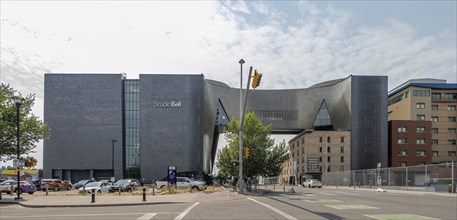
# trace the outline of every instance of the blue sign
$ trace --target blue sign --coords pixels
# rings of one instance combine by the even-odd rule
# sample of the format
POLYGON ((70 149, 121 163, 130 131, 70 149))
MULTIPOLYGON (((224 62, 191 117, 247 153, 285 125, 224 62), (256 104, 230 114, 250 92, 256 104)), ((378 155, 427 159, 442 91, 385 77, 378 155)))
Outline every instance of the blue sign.
POLYGON ((176 166, 168 166, 168 182, 170 186, 176 186, 176 166))

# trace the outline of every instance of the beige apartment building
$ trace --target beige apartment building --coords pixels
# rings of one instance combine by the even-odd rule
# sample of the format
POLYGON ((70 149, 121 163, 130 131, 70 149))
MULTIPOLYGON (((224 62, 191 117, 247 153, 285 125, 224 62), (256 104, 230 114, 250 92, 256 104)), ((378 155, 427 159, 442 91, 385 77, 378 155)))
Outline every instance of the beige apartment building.
MULTIPOLYGON (((431 163, 437 163, 453 161, 457 161, 457 146, 456 144, 457 136, 456 132, 457 128, 456 116, 457 118, 457 84, 446 83, 446 80, 428 79, 418 79, 408 81, 389 92, 388 99, 388 118, 389 122, 403 123, 400 121, 411 121, 416 122, 431 121, 431 128, 428 130, 423 126, 413 128, 399 125, 393 130, 389 131, 389 138, 395 137, 395 133, 402 132, 407 132, 408 129, 417 129, 417 132, 426 133, 431 133, 431 140, 427 140, 423 138, 416 138, 416 140, 411 140, 405 137, 394 140, 389 140, 389 143, 393 143, 389 150, 390 153, 389 158, 397 156, 397 152, 403 144, 410 142, 421 144, 431 144, 431 155, 424 155, 431 156, 431 163), (404 130, 400 131, 399 126, 404 130)), ((414 164, 409 164, 400 162, 401 165, 409 166, 414 164)), ((397 164, 391 164, 391 166, 397 166, 397 164)))

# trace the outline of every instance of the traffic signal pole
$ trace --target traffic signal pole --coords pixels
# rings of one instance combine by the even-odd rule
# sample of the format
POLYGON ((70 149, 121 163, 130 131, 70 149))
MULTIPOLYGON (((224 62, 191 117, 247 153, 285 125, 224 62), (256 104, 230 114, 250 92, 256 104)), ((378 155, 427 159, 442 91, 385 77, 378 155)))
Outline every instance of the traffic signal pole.
MULTIPOLYGON (((242 81, 240 84, 240 116, 239 137, 239 174, 240 186, 243 186, 244 182, 243 169, 243 133, 244 115, 246 110, 246 106, 249 89, 249 85, 251 80, 252 70, 252 65, 250 68, 248 80, 245 94, 244 99, 244 105, 243 105, 241 97, 242 97, 242 81)), ((238 192, 242 192, 241 187, 240 187, 238 192)), ((244 63, 244 61, 240 60, 240 64, 244 63)))

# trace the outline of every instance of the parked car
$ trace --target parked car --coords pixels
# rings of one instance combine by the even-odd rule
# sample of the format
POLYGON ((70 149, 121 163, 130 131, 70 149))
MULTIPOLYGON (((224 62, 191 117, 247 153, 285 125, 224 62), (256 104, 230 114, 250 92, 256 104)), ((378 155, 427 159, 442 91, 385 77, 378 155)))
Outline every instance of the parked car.
POLYGON ((28 181, 32 184, 35 185, 36 189, 37 190, 41 190, 41 180, 37 179, 39 180, 34 180, 28 181))
MULTIPOLYGON (((11 192, 11 185, 13 188, 13 192, 17 192, 17 181, 5 181, 0 184, 0 190, 1 192, 5 192, 8 194, 12 193, 11 192)), ((27 181, 20 181, 20 186, 19 193, 25 192, 30 194, 34 194, 35 190, 36 192, 36 188, 34 185, 27 181)))
MULTIPOLYGON (((179 189, 188 189, 190 188, 198 190, 203 190, 207 188, 207 186, 205 182, 198 180, 193 180, 189 178, 185 177, 176 177, 176 188, 179 189)), ((168 186, 168 180, 163 180, 161 181, 157 181, 156 184, 156 188, 158 189, 162 189, 168 186)), ((166 179, 168 178, 163 178, 166 179)))
POLYGON ((74 188, 77 189, 78 189, 84 186, 89 183, 94 182, 94 180, 90 179, 84 179, 86 180, 81 180, 74 184, 74 188))
POLYGON ((316 187, 321 188, 322 186, 322 185, 321 181, 320 181, 316 179, 310 179, 306 180, 303 184, 303 187, 307 187, 312 188, 316 187))
POLYGON ((140 182, 136 179, 122 179, 117 181, 110 187, 109 192, 115 192, 119 191, 119 187, 122 192, 131 192, 137 188, 138 187, 140 187, 140 182))
POLYGON ((46 188, 47 186, 49 190, 59 191, 62 189, 70 190, 72 189, 72 185, 70 181, 66 180, 54 179, 42 179, 40 188, 44 191, 46 190, 46 188))
POLYGON ((104 193, 109 192, 111 186, 112 185, 106 182, 92 182, 87 184, 86 183, 85 187, 81 187, 77 190, 81 193, 84 192, 92 192, 92 189, 95 189, 95 192, 100 193, 104 193))

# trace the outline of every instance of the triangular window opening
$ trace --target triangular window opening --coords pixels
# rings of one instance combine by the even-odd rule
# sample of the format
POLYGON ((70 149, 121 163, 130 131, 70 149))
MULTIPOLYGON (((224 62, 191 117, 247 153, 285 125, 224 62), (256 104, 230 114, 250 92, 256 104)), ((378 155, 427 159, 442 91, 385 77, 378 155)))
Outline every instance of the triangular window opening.
POLYGON ((320 129, 327 128, 331 128, 333 127, 331 119, 329 114, 327 105, 325 99, 324 99, 321 104, 320 108, 316 116, 313 126, 316 128, 322 128, 320 129))
POLYGON ((227 126, 229 124, 230 120, 225 110, 225 109, 220 100, 219 101, 219 102, 216 115, 216 125, 222 125, 227 126))

